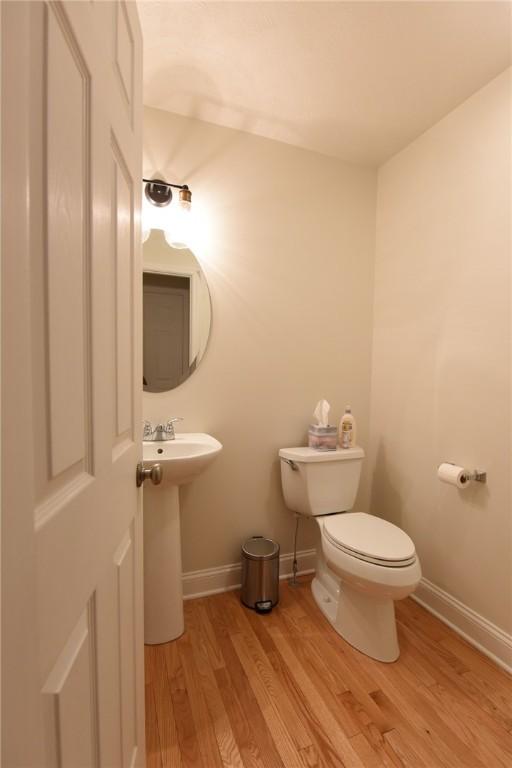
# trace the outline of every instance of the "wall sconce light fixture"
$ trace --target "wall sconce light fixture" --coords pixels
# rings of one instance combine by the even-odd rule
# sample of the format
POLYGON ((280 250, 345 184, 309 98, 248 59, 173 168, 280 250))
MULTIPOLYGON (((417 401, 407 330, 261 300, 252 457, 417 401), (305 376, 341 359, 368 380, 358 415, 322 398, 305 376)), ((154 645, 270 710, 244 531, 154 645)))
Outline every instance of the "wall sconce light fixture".
POLYGON ((146 212, 151 215, 144 215, 143 228, 143 240, 145 242, 152 228, 163 229, 167 241, 171 247, 182 249, 188 247, 188 232, 192 193, 187 184, 182 185, 172 184, 159 179, 149 179, 143 178, 145 197, 150 205, 160 209, 170 205, 173 197, 172 189, 179 189, 179 200, 169 211, 168 215, 157 214, 158 219, 146 208, 146 212))

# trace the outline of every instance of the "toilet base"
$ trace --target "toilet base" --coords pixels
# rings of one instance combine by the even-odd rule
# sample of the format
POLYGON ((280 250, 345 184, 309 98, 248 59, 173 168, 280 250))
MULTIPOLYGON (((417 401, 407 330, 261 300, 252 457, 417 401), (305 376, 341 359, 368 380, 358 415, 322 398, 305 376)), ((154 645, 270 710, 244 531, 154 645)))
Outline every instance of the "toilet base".
POLYGON ((351 645, 368 656, 382 662, 392 662, 397 660, 400 654, 398 643, 393 599, 386 598, 381 599, 353 589, 344 582, 340 582, 329 572, 324 563, 324 568, 319 575, 314 578, 312 584, 312 592, 318 606, 337 632, 351 645))

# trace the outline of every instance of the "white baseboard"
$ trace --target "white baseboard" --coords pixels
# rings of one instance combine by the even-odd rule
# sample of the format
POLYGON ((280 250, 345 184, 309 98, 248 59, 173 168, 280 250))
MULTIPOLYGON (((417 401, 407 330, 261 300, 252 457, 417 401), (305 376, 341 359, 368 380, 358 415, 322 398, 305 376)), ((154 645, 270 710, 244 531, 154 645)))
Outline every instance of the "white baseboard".
POLYGON ((512 674, 512 636, 501 629, 428 580, 423 578, 415 593, 411 597, 487 656, 508 672, 512 674))
MULTIPOLYGON (((423 578, 412 598, 505 670, 512 674, 512 636, 507 633, 428 580, 423 578)), ((235 563, 220 567, 184 573, 182 578, 184 599, 192 599, 241 588, 241 563, 235 563)), ((315 548, 297 552, 299 575, 314 573, 316 556, 315 548)), ((288 578, 292 572, 293 553, 288 553, 280 556, 280 579, 288 578)))
MULTIPOLYGON (((214 568, 184 573, 182 577, 183 593, 184 599, 192 599, 236 589, 241 586, 241 563, 236 563, 214 568)), ((297 551, 298 569, 298 575, 313 573, 315 568, 316 549, 297 551)), ((292 576, 293 553, 287 553, 280 556, 280 580, 292 576)))

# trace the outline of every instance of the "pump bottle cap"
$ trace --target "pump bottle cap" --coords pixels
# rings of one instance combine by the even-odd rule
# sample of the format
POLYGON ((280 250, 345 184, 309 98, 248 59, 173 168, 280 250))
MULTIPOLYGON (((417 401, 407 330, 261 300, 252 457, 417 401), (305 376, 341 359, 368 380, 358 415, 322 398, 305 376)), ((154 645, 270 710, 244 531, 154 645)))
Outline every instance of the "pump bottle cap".
POLYGON ((347 413, 351 413, 351 406, 346 406, 345 411, 347 413))

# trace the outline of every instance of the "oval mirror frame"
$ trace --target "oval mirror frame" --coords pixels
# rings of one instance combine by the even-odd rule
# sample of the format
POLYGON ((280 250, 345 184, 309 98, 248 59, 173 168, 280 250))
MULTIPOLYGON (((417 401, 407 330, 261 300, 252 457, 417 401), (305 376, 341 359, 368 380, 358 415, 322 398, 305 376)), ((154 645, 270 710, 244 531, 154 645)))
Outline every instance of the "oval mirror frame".
POLYGON ((156 393, 170 391, 186 381, 199 365, 206 351, 211 330, 212 312, 210 292, 205 275, 197 258, 189 249, 173 249, 167 242, 162 230, 153 229, 143 244, 143 391, 156 393))

